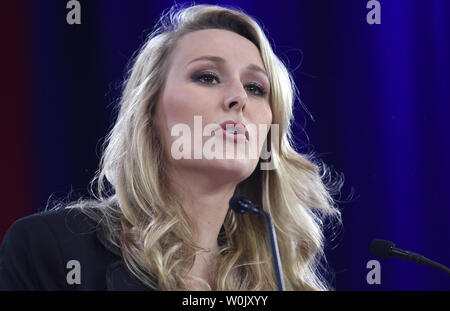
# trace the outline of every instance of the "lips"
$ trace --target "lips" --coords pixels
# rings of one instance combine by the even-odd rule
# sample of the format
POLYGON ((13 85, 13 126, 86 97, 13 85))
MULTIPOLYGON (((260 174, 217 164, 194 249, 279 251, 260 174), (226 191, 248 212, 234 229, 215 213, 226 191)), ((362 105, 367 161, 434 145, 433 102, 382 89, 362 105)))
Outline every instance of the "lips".
POLYGON ((248 131, 246 127, 243 123, 237 122, 233 120, 228 120, 221 123, 220 126, 224 132, 224 135, 234 135, 234 140, 236 141, 238 137, 245 137, 245 140, 249 141, 249 135, 248 131))

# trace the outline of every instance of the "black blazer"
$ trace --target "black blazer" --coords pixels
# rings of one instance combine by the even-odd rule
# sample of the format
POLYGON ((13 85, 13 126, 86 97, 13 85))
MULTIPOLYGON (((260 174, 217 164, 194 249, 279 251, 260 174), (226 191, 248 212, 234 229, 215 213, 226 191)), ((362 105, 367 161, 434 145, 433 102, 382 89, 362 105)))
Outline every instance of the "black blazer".
POLYGON ((4 238, 0 247, 0 290, 142 290, 151 290, 138 280, 127 270, 119 249, 106 241, 102 230, 98 229, 93 220, 75 208, 54 210, 25 217, 16 221, 9 229, 4 238), (75 259, 80 265, 71 265, 75 259), (76 271, 79 279, 74 278, 76 271))

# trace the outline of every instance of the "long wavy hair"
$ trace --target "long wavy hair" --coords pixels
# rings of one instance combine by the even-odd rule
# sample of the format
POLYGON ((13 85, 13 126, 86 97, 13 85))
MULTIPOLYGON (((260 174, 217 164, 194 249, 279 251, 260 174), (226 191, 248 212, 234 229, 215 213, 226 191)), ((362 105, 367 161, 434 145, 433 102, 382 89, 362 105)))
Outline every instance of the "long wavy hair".
MULTIPOLYGON (((210 5, 193 5, 185 8, 177 5, 165 12, 132 61, 125 81, 116 122, 106 138, 99 169, 90 185, 90 191, 94 198, 79 200, 66 207, 78 207, 98 222, 111 243, 120 248, 127 267, 134 276, 149 287, 160 290, 187 290, 187 275, 193 265, 196 254, 205 250, 194 244, 189 220, 179 201, 171 190, 166 174, 166 160, 160 134, 153 124, 154 109, 165 82, 171 52, 181 37, 191 32, 204 29, 222 29, 234 32, 253 42, 259 50, 270 81, 271 89, 270 103, 273 115, 272 122, 279 125, 279 137, 268 142, 276 169, 266 170, 255 169, 253 173, 238 185, 236 191, 249 197, 272 217, 277 234, 286 290, 332 290, 323 274, 326 263, 324 252, 324 220, 340 223, 340 215, 334 195, 340 191, 342 179, 333 177, 332 172, 311 153, 303 154, 294 149, 291 128, 293 121, 293 104, 299 96, 292 77, 283 63, 275 54, 259 23, 239 9, 210 5)), ((229 210, 224 221, 219 239, 220 251, 215 268, 215 290, 277 290, 264 220, 254 215, 238 215, 229 210)))

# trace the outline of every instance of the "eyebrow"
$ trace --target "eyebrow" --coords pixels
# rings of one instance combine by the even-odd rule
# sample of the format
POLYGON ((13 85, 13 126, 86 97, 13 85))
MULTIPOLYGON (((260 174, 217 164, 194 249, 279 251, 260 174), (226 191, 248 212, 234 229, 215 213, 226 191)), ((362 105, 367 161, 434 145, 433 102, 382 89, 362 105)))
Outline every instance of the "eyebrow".
MULTIPOLYGON (((194 59, 190 61, 187 65, 188 65, 194 62, 202 60, 206 60, 222 64, 226 62, 227 61, 223 58, 218 56, 201 56, 199 57, 194 59)), ((259 66, 255 64, 249 64, 246 68, 251 70, 254 71, 262 73, 268 78, 266 71, 259 66)))

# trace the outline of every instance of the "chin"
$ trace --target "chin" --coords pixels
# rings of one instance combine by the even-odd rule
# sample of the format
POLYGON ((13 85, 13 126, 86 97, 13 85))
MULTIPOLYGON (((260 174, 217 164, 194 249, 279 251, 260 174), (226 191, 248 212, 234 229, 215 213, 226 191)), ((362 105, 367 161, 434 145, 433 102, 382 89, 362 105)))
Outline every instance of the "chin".
POLYGON ((224 177, 229 176, 229 178, 235 180, 239 182, 249 177, 255 169, 258 162, 254 160, 244 159, 216 159, 212 160, 205 160, 210 163, 203 163, 209 172, 216 172, 218 177, 224 177))

